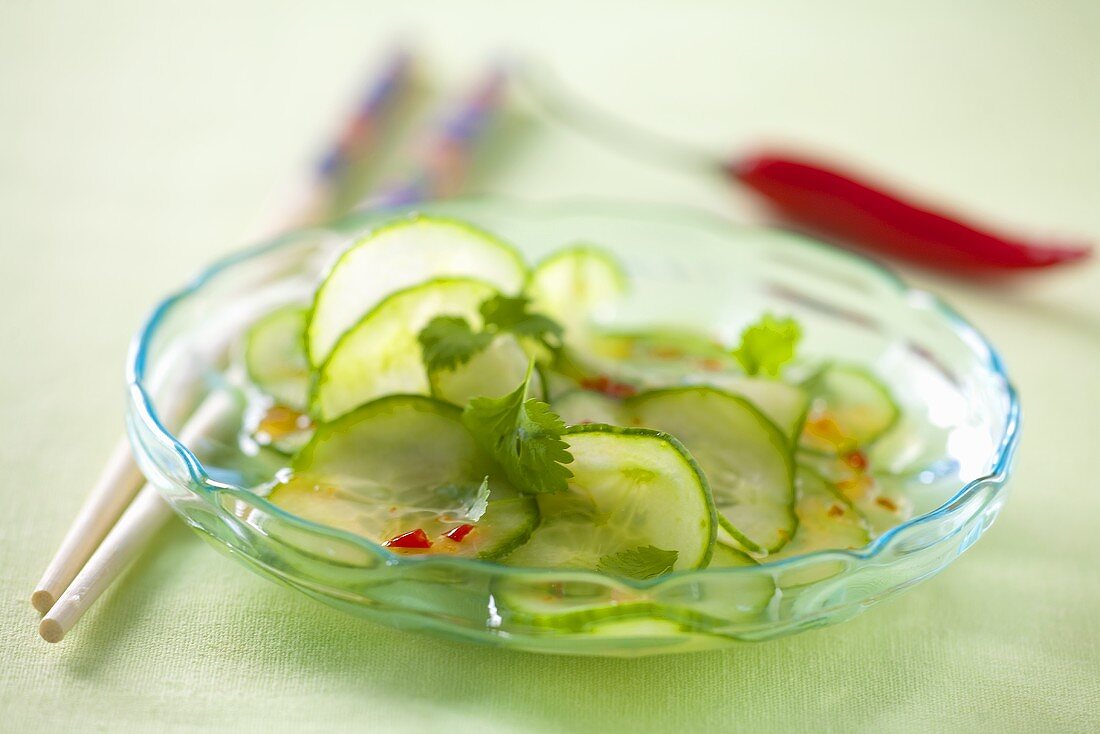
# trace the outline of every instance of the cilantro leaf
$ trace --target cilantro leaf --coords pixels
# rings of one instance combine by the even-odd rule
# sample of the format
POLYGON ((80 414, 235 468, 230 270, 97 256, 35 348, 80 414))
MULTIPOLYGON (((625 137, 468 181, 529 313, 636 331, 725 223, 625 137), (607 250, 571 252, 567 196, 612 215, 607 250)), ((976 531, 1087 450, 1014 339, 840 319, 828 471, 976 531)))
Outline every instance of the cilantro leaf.
POLYGON ((764 374, 777 377, 781 367, 794 357, 796 347, 802 336, 801 328, 796 320, 789 318, 778 319, 766 313, 759 321, 749 326, 742 332, 740 346, 731 352, 748 375, 764 374))
POLYGON ((475 496, 468 507, 465 512, 465 518, 474 522, 479 521, 486 511, 490 494, 489 483, 489 477, 485 476, 482 481, 475 496))
POLYGON ((425 368, 430 373, 454 369, 467 362, 478 353, 487 347, 492 340, 492 335, 484 332, 474 332, 466 320, 460 317, 450 316, 437 316, 424 327, 418 337, 421 346, 425 368))
POLYGON ((562 345, 563 329, 561 325, 547 316, 529 311, 530 301, 526 296, 507 296, 499 294, 481 303, 480 312, 487 328, 510 332, 522 337, 528 337, 539 340, 552 349, 562 345))
POLYGON ((642 580, 659 576, 672 571, 678 556, 678 551, 661 549, 650 545, 627 549, 614 554, 605 555, 598 562, 597 569, 605 573, 642 580))
POLYGON ((526 398, 533 367, 532 361, 524 381, 515 391, 499 398, 478 397, 471 400, 464 410, 462 420, 481 447, 498 461, 510 481, 521 491, 531 494, 565 491, 572 472, 563 465, 573 461, 566 442, 561 438, 566 426, 545 402, 526 398))

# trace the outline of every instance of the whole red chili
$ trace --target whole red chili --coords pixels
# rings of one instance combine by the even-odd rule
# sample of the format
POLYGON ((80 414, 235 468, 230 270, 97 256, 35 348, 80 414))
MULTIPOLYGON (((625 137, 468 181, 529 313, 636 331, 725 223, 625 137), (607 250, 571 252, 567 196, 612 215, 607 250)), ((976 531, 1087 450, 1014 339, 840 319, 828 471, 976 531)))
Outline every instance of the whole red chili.
POLYGON ((1044 243, 993 232, 910 199, 849 172, 782 151, 756 151, 723 160, 711 153, 647 131, 597 108, 559 89, 547 75, 527 73, 526 80, 546 110, 559 120, 611 146, 662 165, 673 165, 689 172, 711 174, 717 168, 729 179, 741 183, 768 201, 783 221, 831 238, 860 245, 872 251, 902 257, 929 266, 952 271, 1014 270, 1040 268, 1083 259, 1091 253, 1091 247, 1044 243))
POLYGON ((1088 246, 1062 246, 1032 241, 994 233, 905 198, 885 187, 836 168, 783 153, 760 152, 734 160, 724 168, 729 175, 766 199, 782 219, 825 235, 862 245, 872 250, 940 268, 974 270, 1040 268, 1085 258, 1091 251, 1088 246))

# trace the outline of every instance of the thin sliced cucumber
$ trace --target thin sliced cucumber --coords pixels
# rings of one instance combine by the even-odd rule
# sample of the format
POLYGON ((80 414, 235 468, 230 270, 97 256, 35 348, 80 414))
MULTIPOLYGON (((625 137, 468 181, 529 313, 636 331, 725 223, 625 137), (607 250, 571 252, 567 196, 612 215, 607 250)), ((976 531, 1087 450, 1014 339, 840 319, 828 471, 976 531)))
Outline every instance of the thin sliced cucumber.
POLYGON ((736 371, 736 362, 722 346, 704 334, 684 329, 654 329, 635 332, 603 332, 587 335, 575 341, 562 357, 563 370, 577 378, 601 375, 644 389, 651 389, 683 384, 693 380, 699 381, 709 372, 736 371))
POLYGON ((317 373, 311 403, 312 413, 323 421, 330 421, 366 402, 390 394, 427 394, 431 388, 422 360, 422 349, 418 339, 421 329, 436 316, 447 315, 466 318, 475 329, 481 327, 480 304, 496 292, 491 284, 473 279, 442 279, 431 281, 391 295, 343 335, 317 373))
POLYGON ((641 389, 655 389, 685 385, 711 386, 745 398, 755 405, 793 441, 801 429, 809 403, 808 393, 801 388, 778 380, 746 376, 726 349, 706 335, 688 330, 658 329, 644 332, 604 333, 590 337, 569 350, 563 358, 563 369, 577 379, 602 375, 641 389))
POLYGON ((576 245, 556 252, 538 264, 532 272, 525 290, 531 299, 533 310, 555 319, 569 331, 582 330, 601 309, 616 301, 627 291, 628 281, 624 269, 614 257, 605 251, 592 246, 576 245))
POLYGON ((537 497, 543 522, 527 542, 507 558, 509 565, 595 570, 603 557, 645 546, 678 552, 672 570, 706 567, 712 552, 716 527, 714 506, 705 479, 696 464, 676 439, 655 431, 596 425, 571 428, 564 436, 575 461, 568 465, 573 474, 566 492, 542 494, 537 497))
POLYGON ((293 304, 279 308, 257 321, 248 331, 245 338, 244 362, 249 379, 264 393, 268 395, 276 402, 290 408, 301 410, 307 406, 310 373, 304 342, 308 311, 305 307, 293 304))
POLYGON ((713 555, 707 568, 720 568, 754 566, 759 565, 758 562, 746 553, 722 542, 716 542, 713 555))
POLYGON ((310 362, 315 368, 323 363, 343 334, 391 294, 427 280, 441 278, 476 278, 492 284, 498 292, 513 293, 519 291, 526 278, 526 269, 521 258, 513 248, 492 235, 463 222, 426 216, 419 216, 386 225, 372 232, 350 248, 338 259, 316 292, 307 331, 307 349, 310 362))
POLYGON ((824 368, 804 383, 812 399, 810 410, 801 437, 801 447, 823 453, 842 454, 868 446, 894 426, 900 415, 900 411, 889 389, 879 380, 863 369, 855 366, 833 364, 824 368))
POLYGON ((793 539, 774 557, 783 558, 826 549, 853 549, 863 547, 871 541, 871 535, 863 518, 835 488, 820 474, 806 466, 799 466, 796 480, 798 495, 796 510, 799 520, 798 529, 793 539))
POLYGON ((552 403, 552 408, 567 425, 582 425, 596 423, 614 425, 625 425, 629 420, 622 405, 622 401, 598 392, 580 389, 574 389, 562 395, 552 403))
POLYGON ((716 389, 707 387, 685 387, 651 391, 626 400, 625 405, 634 417, 634 423, 666 432, 679 438, 702 468, 709 482, 722 526, 751 553, 775 552, 793 536, 798 522, 794 512, 793 465, 789 444, 779 429, 748 401, 716 389))
MULTIPOLYGON (((507 334, 497 335, 488 347, 475 355, 467 362, 453 369, 433 372, 429 376, 432 394, 436 397, 462 407, 473 397, 499 397, 511 392, 525 379, 530 358, 514 336, 507 334)), ((540 371, 533 372, 529 393, 533 396, 544 397, 544 386, 540 371)))
POLYGON ((307 520, 351 532, 380 544, 420 528, 433 544, 423 552, 489 559, 501 556, 525 541, 539 520, 537 506, 533 499, 519 495, 503 478, 503 473, 484 455, 461 423, 459 408, 427 397, 398 395, 371 402, 333 422, 321 425, 308 445, 294 458, 292 478, 276 487, 268 498, 276 505, 307 520), (475 526, 457 543, 444 535, 466 523, 475 526), (478 512, 478 496, 487 477, 489 494, 483 515, 478 512))
POLYGON ((809 394, 801 388, 775 379, 754 377, 726 372, 710 372, 691 378, 690 383, 712 386, 744 398, 756 407, 783 431, 792 444, 797 440, 809 407, 809 394))
MULTIPOLYGON (((528 625, 578 631, 609 619, 644 616, 653 611, 645 593, 626 588, 616 588, 604 583, 596 583, 557 574, 553 577, 503 575, 493 582, 493 596, 500 614, 512 621, 528 625)), ((509 557, 507 563, 514 565, 509 557)))

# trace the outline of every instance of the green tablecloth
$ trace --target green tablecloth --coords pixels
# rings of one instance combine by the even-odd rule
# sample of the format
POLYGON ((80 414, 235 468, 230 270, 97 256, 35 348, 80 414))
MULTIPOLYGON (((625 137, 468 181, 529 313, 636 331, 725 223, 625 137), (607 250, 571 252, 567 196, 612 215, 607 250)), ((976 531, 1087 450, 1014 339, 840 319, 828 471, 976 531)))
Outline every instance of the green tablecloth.
MULTIPOLYGON (((394 632, 330 611, 260 579, 215 553, 176 524, 60 646, 41 642, 26 599, 121 428, 121 364, 129 335, 153 300, 233 245, 276 181, 290 179, 393 33, 418 29, 441 83, 469 80, 488 51, 506 46, 549 57, 574 88, 656 128, 719 148, 764 137, 793 139, 860 160, 1005 222, 1048 226, 1100 239, 1100 42, 1100 6, 1093 2, 759 3, 437 3, 321 2, 55 3, 14 0, 0 8, 0 417, 0 731, 183 730, 460 732, 565 731, 905 731, 1092 732, 1100 730, 1100 499, 1096 477, 1100 392, 1100 263, 992 284, 953 281, 906 269, 905 276, 948 297, 1000 346, 1024 397, 1025 433, 1011 501, 991 533, 943 575, 847 624, 785 640, 708 654, 634 660, 566 659, 488 650, 394 632)), ((539 198, 586 193, 689 203, 745 219, 756 216, 747 200, 713 183, 632 162, 518 111, 474 188, 539 198)))

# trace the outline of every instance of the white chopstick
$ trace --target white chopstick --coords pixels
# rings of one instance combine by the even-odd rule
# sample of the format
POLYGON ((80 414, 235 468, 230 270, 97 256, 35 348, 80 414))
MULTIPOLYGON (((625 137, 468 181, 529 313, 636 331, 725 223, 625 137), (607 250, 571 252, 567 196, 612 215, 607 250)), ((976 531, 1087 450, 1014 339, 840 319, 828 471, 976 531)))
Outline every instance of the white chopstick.
MULTIPOLYGON (((49 641, 58 641, 160 526, 170 511, 148 484, 139 494, 142 478, 124 438, 116 447, 30 598, 34 608, 47 615, 42 621, 39 632, 49 641)), ((288 212, 280 212, 281 230, 309 223, 301 218, 316 215, 335 189, 336 181, 351 160, 365 155, 379 141, 379 128, 385 115, 408 82, 412 59, 403 51, 394 54, 380 76, 371 82, 367 94, 348 121, 344 129, 310 174, 310 184, 297 190, 296 205, 288 212)), ((190 395, 170 394, 161 407, 161 419, 170 425, 179 420, 181 411, 190 403, 190 395)), ((210 395, 182 430, 182 435, 199 435, 194 432, 209 419, 210 395)), ((202 345, 206 353, 224 350, 225 343, 202 345)), ((223 333, 226 343, 237 335, 237 331, 227 328, 223 333)), ((166 358, 163 373, 170 373, 176 365, 166 358)))
POLYGON ((113 523, 133 497, 133 489, 139 486, 143 478, 140 471, 132 459, 128 441, 123 437, 115 446, 101 475, 97 480, 31 597, 31 603, 41 613, 47 613, 107 533, 113 523))
MULTIPOLYGON (((48 642, 59 642, 84 613, 139 554, 155 533, 160 529, 173 513, 168 503, 163 500, 154 486, 146 483, 83 567, 41 620, 38 633, 48 642)), ((236 403, 233 394, 223 389, 207 396, 179 433, 179 439, 185 445, 193 445, 234 410, 236 403)))

